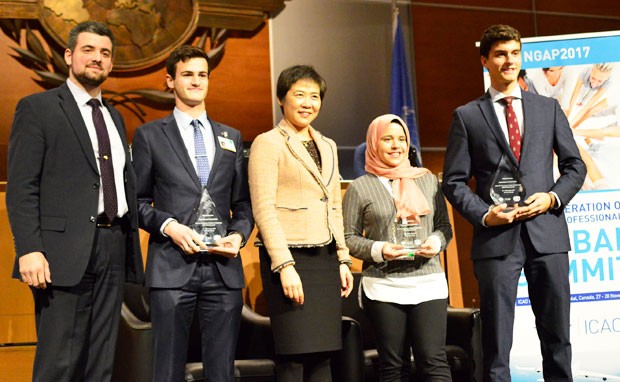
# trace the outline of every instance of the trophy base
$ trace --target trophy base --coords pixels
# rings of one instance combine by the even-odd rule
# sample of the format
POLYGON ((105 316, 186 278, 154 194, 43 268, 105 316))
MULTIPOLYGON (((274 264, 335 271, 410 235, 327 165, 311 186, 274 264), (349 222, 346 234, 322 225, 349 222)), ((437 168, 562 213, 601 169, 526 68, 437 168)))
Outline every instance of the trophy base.
POLYGON ((413 252, 417 250, 421 247, 422 243, 422 241, 418 239, 414 239, 416 240, 409 240, 411 241, 396 243, 402 245, 403 249, 402 250, 403 252, 410 251, 408 252, 413 252))
MULTIPOLYGON (((207 242, 203 240, 202 241, 202 242, 206 247, 211 248, 215 247, 218 245, 214 242, 207 242)), ((206 253, 207 251, 205 250, 201 250, 198 252, 202 253, 206 253)), ((199 244, 195 243, 196 246, 199 246, 197 245, 199 244)))
MULTIPOLYGON (((512 211, 517 208, 520 204, 516 203, 512 204, 508 204, 503 210, 502 208, 502 212, 507 213, 512 211)), ((496 206, 500 204, 495 204, 496 206)))
POLYGON ((405 261, 412 261, 416 259, 416 257, 414 253, 415 250, 412 249, 410 253, 394 258, 394 260, 405 261))
POLYGON ((217 250, 211 251, 202 250, 198 252, 194 255, 191 255, 191 257, 199 256, 203 257, 216 258, 214 257, 235 258, 238 254, 238 252, 234 250, 227 250, 226 248, 220 247, 212 247, 214 248, 218 248, 217 250))
POLYGON ((218 246, 218 245, 217 241, 221 239, 222 235, 208 235, 210 236, 205 236, 201 237, 201 240, 203 244, 210 248, 218 246))
POLYGON ((394 258, 393 260, 401 260, 410 261, 415 260, 416 257, 415 252, 420 247, 418 246, 413 246, 415 247, 409 246, 407 246, 402 249, 398 251, 402 253, 402 255, 394 258))

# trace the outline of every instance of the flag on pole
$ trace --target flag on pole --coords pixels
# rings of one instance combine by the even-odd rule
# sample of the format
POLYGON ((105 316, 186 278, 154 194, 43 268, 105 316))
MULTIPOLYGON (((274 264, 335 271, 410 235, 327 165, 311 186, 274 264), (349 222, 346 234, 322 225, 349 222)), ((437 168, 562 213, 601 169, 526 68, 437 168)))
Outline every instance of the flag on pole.
POLYGON ((408 127, 411 139, 411 143, 417 150, 419 163, 421 163, 419 136, 415 116, 412 87, 409 77, 408 63, 405 43, 400 25, 400 18, 398 14, 398 10, 394 7, 394 32, 392 58, 391 79, 391 93, 390 112, 401 117, 406 123, 408 127))

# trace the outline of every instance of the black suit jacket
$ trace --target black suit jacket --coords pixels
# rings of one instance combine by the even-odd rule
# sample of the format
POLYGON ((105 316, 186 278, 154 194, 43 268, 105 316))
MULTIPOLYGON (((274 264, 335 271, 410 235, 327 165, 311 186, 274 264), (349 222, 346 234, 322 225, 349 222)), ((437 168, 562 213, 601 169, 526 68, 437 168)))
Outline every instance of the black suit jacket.
MULTIPOLYGON (((180 224, 189 225, 194 222, 202 188, 198 177, 188 154, 175 119, 172 114, 164 118, 145 124, 137 129, 133 143, 134 165, 138 181, 138 200, 140 215, 140 227, 150 233, 146 278, 146 286, 160 288, 175 288, 183 286, 189 279, 196 265, 194 256, 186 256, 182 250, 160 232, 162 224, 169 218, 175 218, 180 224)), ((248 240, 253 228, 253 220, 246 172, 244 164, 243 145, 240 131, 210 120, 215 140, 216 151, 207 187, 208 191, 216 205, 219 215, 224 218, 226 232, 239 231, 248 240), (235 152, 223 149, 218 142, 218 137, 230 138, 235 144, 235 152)), ((224 282, 230 288, 243 288, 245 285, 240 255, 232 259, 214 255, 217 261, 217 266, 224 282)))
POLYGON ((513 252, 519 236, 521 222, 494 227, 484 227, 480 222, 492 203, 489 192, 494 173, 502 155, 506 152, 511 162, 521 172, 526 191, 526 198, 534 193, 554 191, 561 200, 562 208, 549 211, 525 222, 531 240, 538 253, 559 253, 571 250, 563 208, 580 188, 585 178, 586 168, 581 158, 566 117, 556 100, 522 91, 524 129, 520 162, 518 163, 507 142, 495 113, 489 93, 478 99, 456 109, 454 114, 445 158, 442 187, 449 202, 475 227, 472 245, 472 259, 503 256, 513 252), (558 179, 553 179, 554 153, 556 154, 560 175, 558 179), (467 185, 472 177, 476 182, 475 192, 467 185))
MULTIPOLYGON (((37 250, 43 252, 48 260, 53 284, 59 286, 74 286, 80 281, 88 264, 94 243, 100 182, 100 178, 91 141, 77 104, 67 85, 63 84, 58 88, 23 98, 17 105, 9 143, 7 192, 6 201, 10 223, 14 238, 16 256, 13 277, 19 278, 18 257, 37 250)), ((125 150, 126 164, 124 169, 125 191, 129 208, 130 227, 127 238, 126 277, 128 281, 143 282, 143 268, 139 242, 135 174, 131 165, 123 120, 118 112, 104 101, 115 123, 125 150)))

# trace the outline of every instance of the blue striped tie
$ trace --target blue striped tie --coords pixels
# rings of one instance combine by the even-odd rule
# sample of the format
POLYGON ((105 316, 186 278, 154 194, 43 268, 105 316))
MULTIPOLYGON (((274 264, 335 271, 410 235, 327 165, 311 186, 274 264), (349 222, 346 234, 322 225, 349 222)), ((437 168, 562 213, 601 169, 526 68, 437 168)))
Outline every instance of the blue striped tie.
POLYGON ((210 170, 210 166, 205 145, 202 132, 200 128, 200 121, 195 119, 190 122, 193 127, 194 131, 195 159, 196 159, 197 174, 201 183, 201 185, 206 186, 208 181, 210 170))

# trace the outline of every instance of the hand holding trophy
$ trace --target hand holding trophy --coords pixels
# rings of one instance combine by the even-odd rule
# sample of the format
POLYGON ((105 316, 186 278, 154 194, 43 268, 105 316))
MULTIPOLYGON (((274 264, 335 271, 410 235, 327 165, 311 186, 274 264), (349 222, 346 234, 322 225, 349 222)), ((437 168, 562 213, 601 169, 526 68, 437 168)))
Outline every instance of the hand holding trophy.
POLYGON ((222 220, 210 195, 206 187, 203 187, 201 196, 197 211, 197 216, 195 221, 190 227, 201 236, 201 241, 210 249, 200 252, 204 253, 211 253, 231 258, 235 257, 238 253, 240 242, 235 246, 236 240, 226 236, 226 232, 222 220))
POLYGON ((237 256, 242 243, 243 239, 241 235, 237 233, 233 233, 220 239, 216 241, 216 246, 209 247, 208 253, 215 254, 229 258, 233 258, 237 256))
POLYGON ((423 233, 422 228, 416 223, 407 221, 407 218, 401 218, 394 222, 392 227, 393 237, 393 242, 403 246, 403 255, 396 258, 399 260, 413 260, 415 257, 415 251, 419 248, 423 241, 422 235, 423 233))

